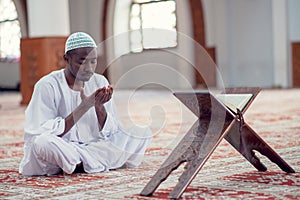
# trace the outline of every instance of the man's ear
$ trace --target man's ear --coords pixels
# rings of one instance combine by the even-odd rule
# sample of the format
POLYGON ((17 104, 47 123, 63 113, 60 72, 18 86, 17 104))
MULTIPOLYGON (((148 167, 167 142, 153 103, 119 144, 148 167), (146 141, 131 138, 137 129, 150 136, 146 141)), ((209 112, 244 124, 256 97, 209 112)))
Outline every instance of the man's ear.
POLYGON ((69 55, 65 54, 64 55, 63 57, 65 61, 66 62, 68 63, 69 59, 69 55))

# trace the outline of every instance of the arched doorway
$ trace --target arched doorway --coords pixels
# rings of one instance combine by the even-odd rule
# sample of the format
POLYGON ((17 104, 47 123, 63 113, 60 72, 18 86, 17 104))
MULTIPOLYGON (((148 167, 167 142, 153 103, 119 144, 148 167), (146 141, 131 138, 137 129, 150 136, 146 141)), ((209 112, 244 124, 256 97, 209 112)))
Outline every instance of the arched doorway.
MULTIPOLYGON (((186 3, 190 5, 190 11, 185 13, 191 13, 191 24, 193 31, 192 38, 199 44, 204 47, 213 60, 215 61, 215 47, 208 47, 205 42, 205 29, 203 9, 201 0, 190 0, 186 3)), ((212 86, 212 87, 216 86, 216 71, 214 66, 206 66, 201 59, 197 54, 196 47, 194 53, 195 55, 195 59, 196 67, 201 68, 201 72, 204 71, 203 75, 204 74, 209 75, 205 77, 206 83, 204 80, 196 69, 194 71, 195 80, 196 86, 212 86)), ((102 27, 101 25, 102 39, 100 40, 104 41, 109 38, 108 34, 108 23, 109 19, 108 18, 109 12, 108 10, 112 2, 108 0, 105 0, 103 4, 102 17, 102 27)), ((99 62, 103 66, 107 66, 107 46, 103 45, 102 49, 103 53, 99 62)), ((108 77, 107 70, 103 73, 108 77)))

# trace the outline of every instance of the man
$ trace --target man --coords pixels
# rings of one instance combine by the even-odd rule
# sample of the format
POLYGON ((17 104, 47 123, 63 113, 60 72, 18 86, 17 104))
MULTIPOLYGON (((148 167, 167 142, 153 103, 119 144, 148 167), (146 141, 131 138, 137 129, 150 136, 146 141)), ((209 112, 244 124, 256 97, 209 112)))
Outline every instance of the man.
POLYGON ((141 163, 143 156, 150 139, 151 132, 148 130, 140 130, 133 136, 122 128, 116 116, 112 103, 112 98, 113 88, 104 76, 94 73, 97 63, 97 51, 95 42, 90 35, 82 32, 78 32, 70 35, 66 42, 64 58, 67 64, 65 69, 55 71, 43 77, 36 83, 31 100, 25 112, 24 145, 24 157, 20 165, 19 172, 26 176, 37 175, 53 175, 62 172, 71 174, 81 169, 88 173, 106 171, 126 166, 129 167, 136 167, 141 163))

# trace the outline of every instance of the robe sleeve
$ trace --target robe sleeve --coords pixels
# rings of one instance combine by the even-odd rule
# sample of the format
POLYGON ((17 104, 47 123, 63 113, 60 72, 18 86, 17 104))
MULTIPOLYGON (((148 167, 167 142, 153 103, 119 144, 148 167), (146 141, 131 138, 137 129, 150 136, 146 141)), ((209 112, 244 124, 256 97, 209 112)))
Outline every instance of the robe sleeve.
POLYGON ((33 94, 30 102, 25 112, 25 137, 31 137, 35 135, 46 134, 52 134, 59 135, 64 131, 65 127, 65 122, 63 117, 57 115, 58 111, 55 99, 55 85, 51 84, 51 82, 47 81, 40 81, 35 85, 33 94))
POLYGON ((105 106, 107 114, 107 117, 104 125, 101 131, 100 132, 106 137, 108 137, 116 132, 120 129, 120 123, 118 119, 117 115, 112 105, 111 101, 105 105, 105 106))

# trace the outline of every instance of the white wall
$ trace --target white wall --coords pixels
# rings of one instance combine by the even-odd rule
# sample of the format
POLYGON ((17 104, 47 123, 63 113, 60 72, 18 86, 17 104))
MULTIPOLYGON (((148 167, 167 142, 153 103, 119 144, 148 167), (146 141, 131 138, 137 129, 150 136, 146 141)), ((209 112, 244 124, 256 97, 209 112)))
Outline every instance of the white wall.
POLYGON ((19 63, 1 63, 0 61, 0 88, 7 88, 14 89, 18 86, 20 79, 20 72, 19 63))
POLYGON ((70 31, 71 33, 79 31, 83 31, 88 33, 95 39, 96 43, 100 43, 100 38, 102 38, 102 16, 103 2, 105 1, 95 0, 69 0, 70 18, 70 31))
POLYGON ((288 9, 289 27, 289 37, 290 41, 300 41, 300 21, 299 23, 300 15, 300 1, 298 0, 288 0, 288 9))
POLYGON ((274 66, 274 78, 273 85, 276 87, 287 87, 291 82, 291 77, 289 65, 289 47, 288 30, 288 26, 287 1, 277 0, 272 0, 272 25, 273 31, 272 29, 273 37, 273 56, 274 62, 273 60, 274 66))
POLYGON ((217 2, 214 1, 216 0, 202 0, 203 13, 204 17, 205 35, 206 45, 210 47, 211 46, 215 46, 216 44, 215 39, 216 41, 215 25, 216 27, 216 19, 215 21, 217 5, 215 4, 224 5, 221 1, 217 2))
POLYGON ((211 45, 216 46, 217 54, 217 62, 222 74, 222 79, 218 80, 218 84, 223 83, 227 86, 235 87, 240 86, 279 87, 288 87, 292 86, 291 79, 292 75, 291 68, 291 61, 290 42, 296 41, 300 41, 300 28, 299 24, 300 12, 300 0, 287 0, 289 1, 276 0, 203 0, 205 12, 206 34, 209 36, 206 42, 211 45))
POLYGON ((227 87, 248 86, 270 87, 273 83, 273 64, 272 17, 272 0, 219 0, 213 0, 214 3, 207 4, 207 1, 204 1, 205 7, 214 6, 214 8, 207 9, 207 12, 215 12, 213 13, 206 14, 207 19, 207 23, 211 23, 215 26, 209 26, 208 34, 214 34, 214 42, 210 41, 210 43, 215 44, 217 51, 217 62, 222 74, 223 82, 227 87), (213 15, 213 19, 209 17, 213 15))
POLYGON ((29 37, 34 37, 55 36, 66 36, 70 33, 69 8, 68 0, 27 0, 28 18, 28 27, 29 37))
POLYGON ((288 48, 289 56, 288 54, 289 64, 289 69, 288 73, 289 77, 288 82, 289 80, 289 84, 291 87, 293 83, 292 79, 293 75, 292 73, 293 69, 292 62, 292 53, 291 44, 294 42, 300 42, 300 25, 299 21, 300 17, 300 1, 298 0, 288 0, 287 11, 288 9, 288 46, 289 44, 288 48))
POLYGON ((228 27, 229 35, 228 33, 229 38, 228 38, 230 45, 228 49, 230 53, 230 74, 228 84, 231 86, 253 86, 268 87, 273 85, 273 60, 272 53, 273 55, 272 24, 272 0, 259 0, 254 1, 242 0, 229 0, 228 19, 231 23, 228 27))

